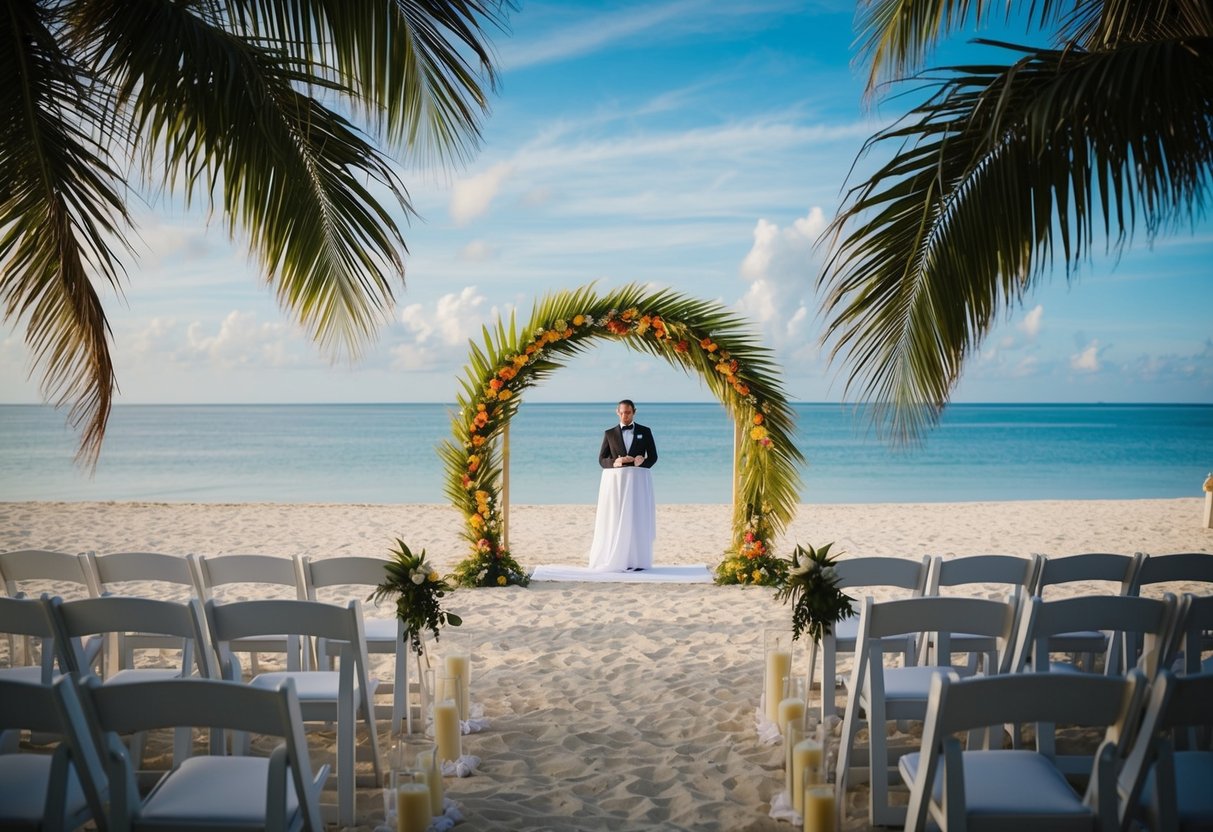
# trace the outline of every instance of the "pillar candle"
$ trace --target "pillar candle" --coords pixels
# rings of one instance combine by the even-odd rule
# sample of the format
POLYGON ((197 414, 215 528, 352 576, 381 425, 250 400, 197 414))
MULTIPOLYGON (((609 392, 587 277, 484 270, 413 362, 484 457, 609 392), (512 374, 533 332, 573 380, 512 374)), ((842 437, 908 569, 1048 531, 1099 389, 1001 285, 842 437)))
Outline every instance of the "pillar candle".
POLYGON ((786 729, 789 721, 796 721, 803 720, 806 708, 806 704, 803 698, 793 696, 782 700, 779 704, 778 711, 778 723, 781 733, 786 733, 786 729))
POLYGON ((457 761, 461 755, 461 732, 458 709, 454 701, 447 699, 434 704, 434 729, 439 757, 443 760, 457 761))
POLYGON ((460 699, 458 703, 460 710, 460 718, 466 720, 470 718, 470 655, 463 653, 446 655, 445 660, 445 669, 449 677, 457 677, 461 680, 460 687, 460 699))
POLYGON ((441 763, 438 758, 437 748, 426 753, 423 763, 426 769, 431 805, 431 815, 439 816, 444 814, 444 792, 442 778, 441 763))
POLYGON ((802 724, 794 721, 789 723, 785 729, 783 736, 785 751, 785 784, 784 789, 788 804, 794 806, 795 794, 800 785, 794 778, 793 755, 793 749, 803 738, 803 731, 802 724))
POLYGON ((783 698, 783 686, 784 678, 789 676, 791 665, 791 652, 787 650, 773 649, 767 653, 766 660, 765 698, 767 718, 772 722, 778 722, 778 707, 783 698))
POLYGON ((804 784, 816 784, 821 782, 821 773, 823 756, 821 743, 814 739, 804 739, 795 745, 792 752, 793 802, 793 808, 799 812, 803 812, 804 790, 804 784))
POLYGON ((803 798, 803 832, 835 832, 836 828, 835 795, 832 787, 819 785, 813 785, 805 788, 803 798))
POLYGON ((430 800, 428 786, 423 783, 411 782, 398 785, 397 790, 397 832, 426 832, 431 820, 430 800))

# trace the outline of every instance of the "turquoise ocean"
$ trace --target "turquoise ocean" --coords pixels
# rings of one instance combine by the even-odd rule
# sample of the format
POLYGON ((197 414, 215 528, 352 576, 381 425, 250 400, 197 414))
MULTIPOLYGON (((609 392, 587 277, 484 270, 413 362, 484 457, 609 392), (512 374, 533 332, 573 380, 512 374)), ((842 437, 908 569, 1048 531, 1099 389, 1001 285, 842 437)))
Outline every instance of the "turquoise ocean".
MULTIPOLYGON (((352 404, 348 405, 121 405, 114 408, 100 462, 93 477, 73 463, 77 435, 65 427, 63 414, 42 406, 0 405, 0 500, 347 503, 442 503, 444 472, 435 448, 450 435, 450 404, 352 404)), ((834 404, 795 404, 798 444, 804 456, 802 503, 940 502, 1051 499, 1119 499, 1196 497, 1213 462, 1213 405, 953 405, 921 445, 898 451, 873 436, 851 407, 834 404)), ((596 457, 603 430, 614 423, 613 402, 596 403, 523 403, 511 426, 511 500, 517 504, 595 503, 599 474, 596 457)), ((661 458, 653 473, 659 503, 729 503, 732 425, 716 403, 641 404, 636 421, 652 428, 661 458)))

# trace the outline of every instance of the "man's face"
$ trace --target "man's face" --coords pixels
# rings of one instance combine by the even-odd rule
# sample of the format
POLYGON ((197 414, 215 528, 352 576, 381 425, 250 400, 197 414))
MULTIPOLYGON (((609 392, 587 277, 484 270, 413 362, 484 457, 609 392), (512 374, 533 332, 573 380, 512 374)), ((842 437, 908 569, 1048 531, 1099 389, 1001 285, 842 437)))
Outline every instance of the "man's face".
POLYGON ((617 408, 617 413, 622 425, 630 425, 633 420, 635 411, 634 408, 624 404, 620 404, 617 408))

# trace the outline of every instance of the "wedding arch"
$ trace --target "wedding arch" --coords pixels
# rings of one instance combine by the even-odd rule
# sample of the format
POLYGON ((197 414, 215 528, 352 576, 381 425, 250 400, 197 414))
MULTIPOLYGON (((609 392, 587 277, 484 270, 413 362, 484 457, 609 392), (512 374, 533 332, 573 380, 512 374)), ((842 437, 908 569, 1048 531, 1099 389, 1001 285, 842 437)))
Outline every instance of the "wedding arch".
POLYGON ((757 344, 747 322, 718 303, 691 298, 669 290, 649 291, 635 283, 601 296, 590 286, 549 294, 533 307, 530 320, 519 330, 512 314, 507 328, 499 318, 494 329, 483 327, 483 344, 472 343, 452 424, 452 437, 439 447, 447 472, 445 493, 465 518, 464 536, 471 545, 471 553, 455 567, 454 580, 461 586, 527 585, 529 577, 508 550, 508 428, 523 393, 599 340, 620 340, 630 348, 659 356, 674 366, 699 375, 733 419, 735 430, 732 539, 715 573, 717 583, 775 584, 787 565, 771 552, 771 542, 789 523, 799 498, 798 464, 803 458, 793 442, 794 416, 782 390, 778 367, 768 349, 757 344))

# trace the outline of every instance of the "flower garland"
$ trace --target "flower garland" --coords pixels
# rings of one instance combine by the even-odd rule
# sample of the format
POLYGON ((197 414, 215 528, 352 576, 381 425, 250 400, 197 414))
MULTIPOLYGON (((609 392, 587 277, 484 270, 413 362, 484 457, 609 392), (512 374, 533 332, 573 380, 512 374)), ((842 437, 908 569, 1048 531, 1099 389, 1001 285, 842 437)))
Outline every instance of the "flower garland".
POLYGON ((503 522, 497 485, 501 476, 500 433, 516 410, 520 393, 562 365, 559 360, 584 350, 593 339, 622 339, 631 347, 662 356, 672 364, 699 373, 737 419, 744 419, 750 440, 740 451, 745 520, 739 525, 735 515, 734 541, 725 562, 743 558, 747 570, 717 568, 717 582, 775 585, 783 574, 769 549, 771 537, 787 523, 796 500, 795 464, 801 457, 790 441, 792 416, 777 385, 758 371, 771 366, 765 351, 750 344, 743 335, 744 323, 719 307, 663 291, 647 297, 634 285, 600 299, 587 289, 556 295, 536 309, 522 336, 498 323, 495 339, 488 330, 483 350, 474 343, 459 411, 452 419, 453 439, 440 449, 448 468, 447 494, 465 517, 465 535, 473 552, 455 568, 454 579, 462 586, 527 585, 529 578, 503 545, 503 522), (779 493, 775 502, 763 497, 772 482, 779 493))

